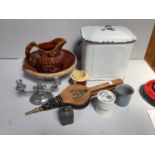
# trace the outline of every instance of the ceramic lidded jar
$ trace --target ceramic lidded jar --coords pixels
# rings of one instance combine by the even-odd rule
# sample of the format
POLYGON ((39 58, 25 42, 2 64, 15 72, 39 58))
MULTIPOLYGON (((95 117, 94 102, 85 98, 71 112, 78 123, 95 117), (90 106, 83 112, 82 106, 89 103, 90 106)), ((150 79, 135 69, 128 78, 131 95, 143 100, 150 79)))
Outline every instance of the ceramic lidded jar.
POLYGON ((73 71, 73 73, 71 75, 71 79, 75 82, 73 83, 78 84, 85 85, 86 87, 87 81, 89 78, 89 76, 87 72, 83 70, 77 70, 73 71))
POLYGON ((65 60, 64 52, 62 49, 63 46, 66 42, 66 40, 62 38, 57 38, 53 40, 48 42, 45 42, 38 44, 36 42, 32 42, 28 44, 25 50, 25 54, 26 56, 25 60, 32 66, 36 68, 37 70, 38 71, 42 73, 55 73, 59 71, 63 70, 64 64, 64 58, 65 60), (38 49, 32 52, 31 52, 34 47, 38 49))
POLYGON ((116 98, 116 97, 111 91, 107 90, 101 90, 101 91, 97 93, 96 104, 96 111, 101 114, 107 114, 111 111, 113 103, 115 102, 116 98))

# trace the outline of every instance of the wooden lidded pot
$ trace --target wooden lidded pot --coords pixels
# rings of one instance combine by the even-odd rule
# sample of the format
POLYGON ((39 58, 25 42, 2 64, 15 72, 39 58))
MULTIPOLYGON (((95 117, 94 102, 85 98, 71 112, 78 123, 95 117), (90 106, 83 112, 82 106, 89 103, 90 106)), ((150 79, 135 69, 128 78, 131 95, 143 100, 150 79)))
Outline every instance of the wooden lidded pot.
POLYGON ((48 42, 45 42, 38 44, 35 42, 31 42, 26 46, 25 53, 26 56, 25 59, 27 62, 29 64, 38 70, 38 72, 45 73, 55 73, 60 71, 63 70, 64 66, 64 61, 65 57, 64 50, 62 50, 63 45, 66 43, 66 40, 62 38, 57 38, 53 40, 48 42), (31 53, 33 47, 37 48, 37 50, 32 52, 31 53))
POLYGON ((76 84, 80 84, 86 86, 87 82, 87 81, 89 78, 89 77, 88 73, 84 70, 77 70, 73 71, 73 73, 71 74, 71 78, 74 82, 76 84))

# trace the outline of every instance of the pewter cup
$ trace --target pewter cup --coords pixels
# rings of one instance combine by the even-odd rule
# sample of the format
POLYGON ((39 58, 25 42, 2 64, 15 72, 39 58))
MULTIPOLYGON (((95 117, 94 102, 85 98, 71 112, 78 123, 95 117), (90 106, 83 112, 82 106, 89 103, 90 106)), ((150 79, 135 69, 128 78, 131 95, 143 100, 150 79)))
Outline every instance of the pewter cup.
POLYGON ((116 96, 116 101, 114 102, 118 105, 123 107, 128 105, 130 101, 131 97, 134 92, 134 90, 131 86, 126 84, 121 84, 123 85, 119 85, 115 88, 114 92, 116 96))

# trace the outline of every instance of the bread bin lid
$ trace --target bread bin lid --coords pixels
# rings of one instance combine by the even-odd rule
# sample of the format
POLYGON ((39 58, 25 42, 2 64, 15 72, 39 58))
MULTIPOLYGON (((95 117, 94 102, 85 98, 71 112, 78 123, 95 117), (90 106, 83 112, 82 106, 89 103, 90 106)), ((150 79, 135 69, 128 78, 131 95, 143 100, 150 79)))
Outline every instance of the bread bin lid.
POLYGON ((90 26, 82 27, 81 29, 81 33, 82 39, 84 39, 86 41, 98 43, 127 43, 134 42, 138 39, 137 38, 128 28, 119 26, 113 26, 108 25, 104 26, 90 26))

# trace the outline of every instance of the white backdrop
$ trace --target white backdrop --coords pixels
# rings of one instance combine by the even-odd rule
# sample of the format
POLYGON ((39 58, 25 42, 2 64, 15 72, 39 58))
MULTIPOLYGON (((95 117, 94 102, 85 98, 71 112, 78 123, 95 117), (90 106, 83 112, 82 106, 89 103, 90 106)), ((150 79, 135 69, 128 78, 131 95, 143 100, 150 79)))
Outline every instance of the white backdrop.
POLYGON ((80 37, 80 28, 84 26, 93 25, 108 25, 106 24, 115 25, 125 26, 127 27, 138 37, 138 41, 136 43, 131 56, 131 59, 143 59, 152 30, 155 20, 144 20, 146 19, 140 20, 135 20, 126 19, 128 20, 119 19, 115 19, 103 20, 99 19, 89 20, 67 20, 64 19, 54 20, 6 20, 1 19, 0 22, 0 58, 22 58, 24 57, 24 53, 25 47, 30 41, 35 41, 39 43, 39 42, 48 41, 56 37, 63 37, 67 40, 67 44, 64 47, 72 51, 74 51, 79 50, 78 45, 78 44, 80 37))

